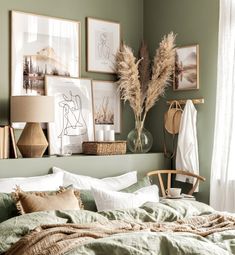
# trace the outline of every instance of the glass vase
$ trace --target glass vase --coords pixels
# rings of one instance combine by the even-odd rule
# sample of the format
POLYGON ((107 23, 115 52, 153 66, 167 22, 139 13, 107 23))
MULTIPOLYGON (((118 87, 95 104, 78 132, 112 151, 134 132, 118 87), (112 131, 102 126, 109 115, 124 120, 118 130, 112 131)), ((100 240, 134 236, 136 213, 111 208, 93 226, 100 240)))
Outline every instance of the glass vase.
POLYGON ((127 139, 127 145, 129 150, 134 153, 147 153, 151 148, 153 143, 153 139, 152 135, 148 130, 143 127, 143 123, 141 121, 140 123, 136 123, 136 125, 134 129, 129 132, 127 139))

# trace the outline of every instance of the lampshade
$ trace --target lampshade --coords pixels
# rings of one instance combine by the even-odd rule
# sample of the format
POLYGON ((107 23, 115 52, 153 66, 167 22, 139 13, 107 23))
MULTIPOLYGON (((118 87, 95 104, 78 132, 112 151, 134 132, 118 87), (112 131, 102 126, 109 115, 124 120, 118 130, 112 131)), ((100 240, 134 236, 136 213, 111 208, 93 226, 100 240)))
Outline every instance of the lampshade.
POLYGON ((40 123, 53 122, 54 120, 54 97, 52 96, 12 96, 11 99, 11 121, 14 122, 25 122, 36 123, 36 122, 40 123))

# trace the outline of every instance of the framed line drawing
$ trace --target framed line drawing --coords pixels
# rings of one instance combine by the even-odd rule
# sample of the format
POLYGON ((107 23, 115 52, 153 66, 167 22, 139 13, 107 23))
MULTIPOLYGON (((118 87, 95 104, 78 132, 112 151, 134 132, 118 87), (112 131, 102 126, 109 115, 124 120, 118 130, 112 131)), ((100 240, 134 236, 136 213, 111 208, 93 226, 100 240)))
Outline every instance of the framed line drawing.
POLYGON ((64 154, 68 153, 71 154, 82 153, 82 141, 94 141, 94 124, 93 111, 92 88, 92 81, 89 79, 81 79, 64 77, 54 76, 46 76, 46 95, 53 95, 55 98, 55 119, 54 123, 49 123, 48 126, 49 150, 49 155, 58 154, 64 154))
POLYGON ((89 17, 87 19, 87 71, 94 72, 115 73, 115 56, 120 46, 120 23, 109 21, 102 20, 89 17))
POLYGON ((55 18, 51 17, 34 14, 15 11, 12 11, 11 16, 11 53, 12 57, 11 62, 11 95, 44 95, 45 75, 55 75, 71 77, 80 77, 80 22, 64 19, 55 18))
POLYGON ((106 125, 110 125, 112 130, 113 128, 117 134, 121 132, 121 107, 120 92, 119 92, 117 83, 110 81, 93 80, 93 88, 94 110, 94 116, 95 128, 96 130, 101 129, 106 125))
POLYGON ((173 90, 176 91, 191 90, 195 90, 199 89, 199 45, 192 45, 190 46, 180 47, 176 49, 176 55, 175 68, 174 75, 173 90))

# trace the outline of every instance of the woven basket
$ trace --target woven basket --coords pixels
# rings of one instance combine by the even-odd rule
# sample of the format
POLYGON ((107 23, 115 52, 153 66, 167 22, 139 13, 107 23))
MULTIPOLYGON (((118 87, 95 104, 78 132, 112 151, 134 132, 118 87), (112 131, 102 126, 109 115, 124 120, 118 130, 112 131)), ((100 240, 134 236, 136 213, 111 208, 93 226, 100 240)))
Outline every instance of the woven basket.
POLYGON ((82 146, 83 148, 83 152, 84 154, 97 155, 112 155, 125 154, 126 152, 126 141, 122 141, 106 142, 98 142, 94 141, 96 142, 83 142, 82 146))

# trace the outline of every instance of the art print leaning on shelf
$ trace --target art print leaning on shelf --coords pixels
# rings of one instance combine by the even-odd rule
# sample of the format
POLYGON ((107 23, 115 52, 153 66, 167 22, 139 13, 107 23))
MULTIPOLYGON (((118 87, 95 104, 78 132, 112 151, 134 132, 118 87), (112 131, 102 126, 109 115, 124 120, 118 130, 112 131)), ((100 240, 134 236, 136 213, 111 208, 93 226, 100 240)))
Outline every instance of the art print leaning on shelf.
POLYGON ((92 81, 88 79, 82 79, 52 76, 46 76, 46 95, 50 95, 55 97, 55 123, 48 123, 49 145, 49 154, 51 155, 55 154, 78 153, 82 153, 82 141, 94 141, 94 128, 93 111, 92 88, 92 81))
POLYGON ((94 80, 93 83, 93 87, 94 109, 95 130, 102 129, 106 125, 110 125, 112 130, 113 128, 117 134, 121 132, 121 112, 120 91, 118 90, 118 86, 116 82, 108 81, 94 80))
MULTIPOLYGON (((73 77, 80 77, 80 22, 55 18, 16 11, 12 11, 11 16, 12 21, 11 52, 12 57, 11 64, 11 93, 13 96, 18 95, 45 95, 45 75, 55 75, 73 77)), ((14 128, 23 128, 23 125, 18 123, 14 123, 14 128)))
POLYGON ((88 40, 87 41, 87 67, 88 71, 94 72, 115 73, 115 56, 120 46, 120 23, 91 18, 87 17, 87 36, 88 40))

